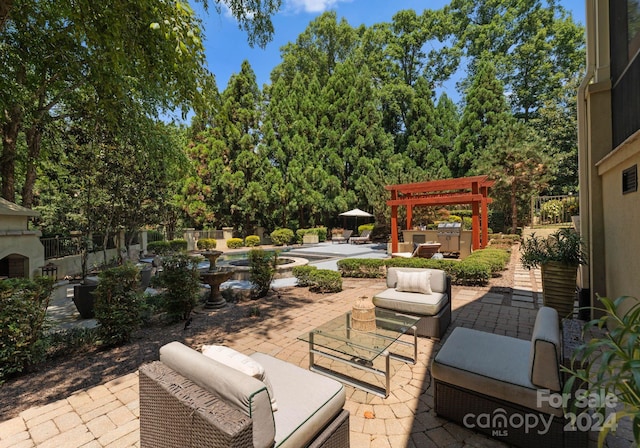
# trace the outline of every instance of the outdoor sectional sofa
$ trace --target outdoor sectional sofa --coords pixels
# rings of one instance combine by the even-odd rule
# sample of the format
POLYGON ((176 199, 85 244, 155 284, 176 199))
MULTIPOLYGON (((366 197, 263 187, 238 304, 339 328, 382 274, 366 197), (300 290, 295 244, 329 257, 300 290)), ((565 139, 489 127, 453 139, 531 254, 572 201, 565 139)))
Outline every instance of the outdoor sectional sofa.
POLYGON ((392 267, 387 270, 386 284, 388 289, 375 294, 371 302, 377 307, 387 309, 420 317, 417 326, 417 332, 419 336, 441 339, 445 333, 451 321, 451 280, 444 270, 432 269, 400 267, 392 267), (417 282, 411 283, 413 276, 417 282))
POLYGON ((534 448, 547 446, 556 448, 569 447, 587 447, 587 432, 564 430, 570 426, 570 420, 565 419, 563 409, 556 399, 562 396, 562 378, 560 369, 561 353, 561 339, 557 312, 551 307, 542 307, 538 312, 530 341, 461 327, 455 328, 445 341, 432 363, 431 371, 434 382, 434 410, 438 415, 455 421, 468 428, 485 433, 502 441, 519 447, 534 448))
POLYGON ((264 382, 177 342, 172 342, 160 348, 160 360, 140 366, 139 372, 140 404, 140 444, 141 448, 208 447, 254 447, 258 448, 279 447, 349 447, 349 412, 343 409, 346 398, 344 386, 339 382, 262 353, 255 353, 246 358, 264 367, 264 382))

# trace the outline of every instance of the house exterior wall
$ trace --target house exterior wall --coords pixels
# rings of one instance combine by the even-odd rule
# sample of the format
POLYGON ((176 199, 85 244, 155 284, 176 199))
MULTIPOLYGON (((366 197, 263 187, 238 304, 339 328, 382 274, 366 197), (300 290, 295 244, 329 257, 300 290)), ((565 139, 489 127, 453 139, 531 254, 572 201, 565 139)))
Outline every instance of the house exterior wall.
POLYGON ((635 111, 640 110, 640 66, 637 40, 640 36, 627 34, 626 17, 628 1, 586 0, 587 72, 578 94, 580 201, 581 228, 588 245, 590 265, 582 268, 583 287, 588 291, 592 305, 597 306, 597 294, 613 298, 623 295, 640 296, 640 259, 637 255, 640 251, 640 231, 636 230, 640 218, 640 192, 622 193, 622 171, 635 165, 640 165, 640 122, 635 111))
POLYGON ((622 171, 634 165, 640 165, 640 130, 638 132, 597 164, 598 173, 602 180, 602 200, 605 205, 603 220, 605 232, 604 237, 606 275, 606 294, 613 298, 625 295, 640 297, 640 258, 637 253, 640 249, 640 232, 637 227, 640 220, 640 191, 623 194, 622 189, 622 171))
POLYGON ((40 267, 44 265, 44 248, 39 240, 39 232, 24 232, 28 234, 19 234, 0 236, 0 260, 10 255, 15 254, 26 257, 25 264, 25 274, 30 278, 40 274, 40 267))

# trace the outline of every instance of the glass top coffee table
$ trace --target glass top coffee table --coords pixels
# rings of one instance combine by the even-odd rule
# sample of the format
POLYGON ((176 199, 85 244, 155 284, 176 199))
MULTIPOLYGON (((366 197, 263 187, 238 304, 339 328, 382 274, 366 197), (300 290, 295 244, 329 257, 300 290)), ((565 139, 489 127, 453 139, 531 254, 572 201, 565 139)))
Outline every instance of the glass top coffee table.
POLYGON ((389 371, 391 358, 415 364, 417 359, 417 345, 416 324, 420 318, 392 311, 375 308, 376 329, 372 331, 361 331, 353 329, 351 325, 351 311, 325 323, 309 332, 303 334, 297 338, 309 343, 309 369, 337 379, 342 382, 382 397, 387 397, 389 393, 390 379, 389 371), (348 371, 342 373, 315 363, 315 355, 324 357, 358 370, 367 372, 384 377, 384 387, 378 386, 357 378, 348 371), (413 347, 413 358, 393 353, 389 350, 393 343, 413 347), (405 333, 412 333, 413 337, 411 342, 399 339, 405 333), (375 367, 373 362, 382 357, 385 367, 375 367))

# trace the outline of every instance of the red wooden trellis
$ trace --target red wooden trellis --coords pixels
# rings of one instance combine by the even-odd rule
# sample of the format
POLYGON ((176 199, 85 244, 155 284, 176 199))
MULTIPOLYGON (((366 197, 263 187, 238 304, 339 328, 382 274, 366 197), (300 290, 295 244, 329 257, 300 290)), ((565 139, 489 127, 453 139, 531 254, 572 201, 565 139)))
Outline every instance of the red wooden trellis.
POLYGON ((488 180, 488 176, 475 176, 469 177, 385 186, 385 189, 391 191, 391 199, 386 202, 391 208, 392 252, 398 252, 398 206, 407 206, 407 229, 412 229, 412 212, 414 206, 435 206, 471 204, 472 208, 472 246, 474 250, 485 247, 488 239, 488 212, 487 205, 493 201, 488 196, 488 190, 495 182, 488 180))

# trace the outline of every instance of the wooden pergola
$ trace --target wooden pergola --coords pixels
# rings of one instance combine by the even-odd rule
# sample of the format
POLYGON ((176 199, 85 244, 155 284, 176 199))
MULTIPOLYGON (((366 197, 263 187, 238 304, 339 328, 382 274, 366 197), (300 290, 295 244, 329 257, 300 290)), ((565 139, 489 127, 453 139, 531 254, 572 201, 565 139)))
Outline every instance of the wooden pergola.
POLYGON ((391 199, 386 202, 391 208, 392 252, 398 252, 398 206, 407 206, 407 229, 412 229, 412 215, 414 206, 437 206, 471 204, 472 208, 472 248, 476 250, 486 246, 488 239, 488 212, 487 205, 493 201, 488 196, 488 191, 495 181, 488 180, 488 176, 469 177, 385 186, 385 189, 391 191, 391 199))

